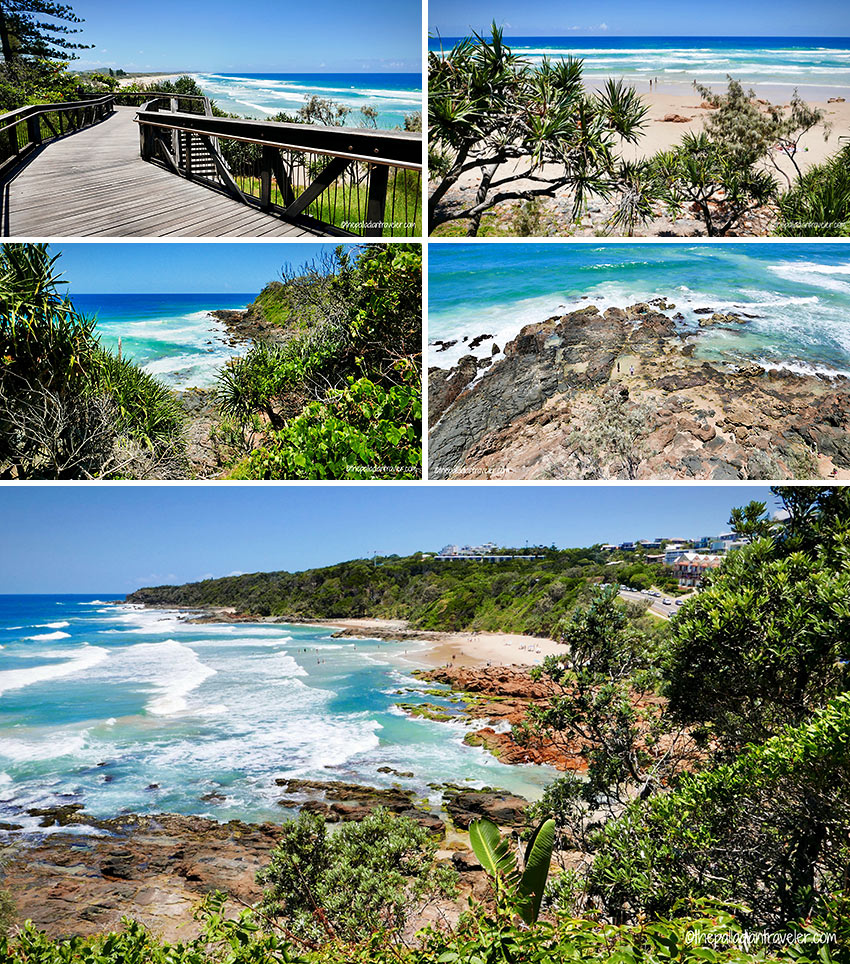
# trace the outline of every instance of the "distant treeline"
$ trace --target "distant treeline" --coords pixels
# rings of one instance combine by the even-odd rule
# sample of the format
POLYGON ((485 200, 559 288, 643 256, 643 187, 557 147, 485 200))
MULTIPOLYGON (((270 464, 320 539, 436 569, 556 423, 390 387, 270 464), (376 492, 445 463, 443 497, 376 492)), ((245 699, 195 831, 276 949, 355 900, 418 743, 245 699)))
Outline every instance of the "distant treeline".
POLYGON ((545 549, 544 558, 493 563, 438 560, 419 553, 406 557, 391 556, 361 559, 296 573, 284 572, 246 574, 182 585, 139 589, 127 597, 128 601, 150 605, 192 607, 231 607, 252 615, 319 619, 365 617, 407 619, 415 628, 441 630, 476 630, 549 634, 595 584, 614 581, 637 588, 675 586, 670 570, 623 555, 619 565, 610 566, 611 556, 593 547, 559 550, 545 549))

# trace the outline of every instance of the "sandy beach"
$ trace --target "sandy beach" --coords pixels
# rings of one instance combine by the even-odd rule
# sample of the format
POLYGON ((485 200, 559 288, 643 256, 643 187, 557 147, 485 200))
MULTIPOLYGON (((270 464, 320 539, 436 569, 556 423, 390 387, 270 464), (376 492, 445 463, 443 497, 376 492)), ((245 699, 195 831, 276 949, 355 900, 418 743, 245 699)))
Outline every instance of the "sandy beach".
POLYGON ((192 76, 186 72, 180 73, 158 74, 139 74, 118 78, 119 87, 126 87, 135 84, 146 85, 168 81, 174 81, 183 76, 192 76))
POLYGON ((542 662, 545 657, 562 652, 562 647, 554 640, 517 634, 478 632, 443 632, 410 630, 404 620, 364 619, 340 619, 321 623, 344 631, 350 636, 387 638, 416 641, 419 645, 415 654, 421 662, 430 667, 439 667, 450 663, 460 666, 475 667, 487 665, 532 665, 542 662))
MULTIPOLYGON (((700 132, 713 110, 705 105, 698 93, 669 93, 654 90, 640 95, 649 110, 641 139, 635 144, 619 144, 617 151, 625 160, 647 159, 678 144, 686 132, 700 132)), ((800 138, 796 161, 803 173, 814 165, 822 163, 837 152, 843 143, 838 140, 850 136, 850 97, 837 92, 835 97, 845 97, 844 101, 829 103, 829 97, 807 98, 804 90, 800 94, 808 104, 824 111, 825 121, 800 138)), ((700 224, 685 217, 673 222, 664 216, 651 221, 646 229, 638 229, 637 235, 654 235, 662 231, 673 234, 692 233, 694 228, 700 230, 700 224)), ((773 173, 782 191, 797 177, 794 166, 784 153, 775 150, 776 166, 767 159, 763 162, 766 169, 773 173)), ((462 176, 447 197, 468 205, 480 181, 480 172, 470 171, 462 176)), ((520 171, 528 171, 528 160, 503 165, 497 170, 496 179, 520 171)), ((550 207, 568 209, 569 192, 561 191, 556 202, 547 202, 550 207)), ((540 172, 545 176, 557 177, 559 170, 556 165, 544 165, 540 172)), ((521 179, 512 184, 512 188, 533 187, 532 182, 521 179)), ((789 101, 773 98, 771 102, 786 107, 789 101)), ((590 207, 605 206, 603 201, 593 202, 590 207)), ((756 96, 761 98, 762 94, 756 90, 756 96)))
MULTIPOLYGON (((701 106, 703 102, 696 92, 685 95, 654 92, 641 94, 642 99, 650 107, 644 135, 636 145, 624 145, 622 152, 627 159, 647 158, 660 151, 669 149, 679 142, 686 131, 698 132, 703 129, 704 120, 713 113, 712 109, 701 106), (688 118, 687 122, 664 120, 668 117, 688 118)), ((818 125, 801 139, 797 160, 802 170, 824 161, 838 150, 838 137, 850 134, 850 100, 832 103, 807 99, 804 92, 801 96, 812 106, 825 111, 825 124, 831 126, 828 139, 824 139, 824 125, 818 125)), ((781 169, 793 177, 795 173, 787 157, 777 152, 777 156, 781 169)), ((787 107, 788 101, 772 100, 777 104, 787 107)))

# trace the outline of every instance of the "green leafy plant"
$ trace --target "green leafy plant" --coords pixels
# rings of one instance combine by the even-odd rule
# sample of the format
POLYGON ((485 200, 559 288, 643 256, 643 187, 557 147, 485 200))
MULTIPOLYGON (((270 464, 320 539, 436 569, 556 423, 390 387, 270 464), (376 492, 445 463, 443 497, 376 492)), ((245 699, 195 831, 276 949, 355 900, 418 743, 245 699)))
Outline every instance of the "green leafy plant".
POLYGON ((647 109, 633 89, 611 81, 600 94, 590 94, 583 87, 581 62, 570 58, 554 61, 545 58, 536 68, 516 56, 504 42, 502 30, 493 24, 488 38, 476 33, 448 50, 429 54, 429 155, 434 185, 429 202, 429 232, 460 218, 468 221, 468 235, 478 234, 483 214, 504 201, 552 197, 560 190, 572 191, 574 216, 578 215, 588 195, 609 196, 617 187, 615 166, 617 141, 636 142, 645 123, 647 109), (446 204, 448 193, 466 176, 476 178, 470 203, 446 204))
POLYGON ((509 840, 501 837, 497 826, 487 819, 473 821, 469 829, 471 845, 481 864, 494 881, 497 897, 506 901, 508 905, 514 907, 527 924, 532 924, 538 919, 549 872, 555 840, 555 821, 551 819, 543 821, 533 832, 525 850, 522 872, 518 870, 516 857, 511 848, 509 840))

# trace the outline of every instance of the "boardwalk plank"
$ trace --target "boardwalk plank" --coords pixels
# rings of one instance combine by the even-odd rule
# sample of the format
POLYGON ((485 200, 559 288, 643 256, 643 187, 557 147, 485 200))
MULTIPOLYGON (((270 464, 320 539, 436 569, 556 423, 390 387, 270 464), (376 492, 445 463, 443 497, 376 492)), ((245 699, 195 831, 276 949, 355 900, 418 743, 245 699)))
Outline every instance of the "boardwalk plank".
POLYGON ((135 108, 117 108, 115 114, 101 123, 47 144, 3 189, 0 229, 6 237, 321 237, 320 232, 281 220, 201 185, 185 180, 141 159, 135 108))

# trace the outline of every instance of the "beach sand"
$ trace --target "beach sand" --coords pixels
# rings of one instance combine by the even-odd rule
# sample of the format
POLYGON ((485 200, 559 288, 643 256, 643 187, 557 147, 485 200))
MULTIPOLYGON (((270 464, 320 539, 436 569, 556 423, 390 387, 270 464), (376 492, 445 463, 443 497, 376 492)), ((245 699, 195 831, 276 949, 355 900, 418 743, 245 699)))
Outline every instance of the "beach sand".
MULTIPOLYGON (((619 144, 618 152, 626 160, 646 159, 679 143, 686 132, 700 132, 704 127, 704 122, 714 111, 701 106, 702 100, 698 94, 668 93, 654 90, 640 94, 649 109, 643 133, 637 144, 619 144), (686 118, 685 122, 664 121, 670 115, 686 118)), ((842 103, 828 103, 826 99, 806 101, 810 106, 822 109, 826 113, 824 125, 818 125, 800 139, 796 161, 803 173, 813 165, 821 163, 837 152, 850 134, 850 96, 842 103), (829 125, 828 139, 824 139, 825 125, 829 125)), ((468 206, 480 181, 480 173, 471 171, 461 177, 448 196, 468 206)), ((793 182, 797 173, 788 157, 777 151, 775 155, 779 170, 793 182)), ((530 164, 525 160, 502 165, 498 170, 495 179, 520 171, 527 172, 530 164)), ((664 217, 650 223, 648 231, 638 230, 638 234, 653 233, 673 227, 664 217)), ((789 181, 766 159, 763 166, 773 173, 783 190, 787 188, 789 181)), ((544 165, 540 174, 554 178, 558 176, 559 168, 555 165, 544 165)), ((535 183, 521 179, 511 185, 512 190, 535 187, 535 183)), ((572 196, 568 191, 561 191, 558 199, 572 196)), ((789 101, 773 99, 773 103, 785 106, 789 101)))
MULTIPOLYGON (((624 157, 631 160, 649 157, 660 151, 669 149, 681 141, 683 134, 689 131, 698 132, 703 129, 704 120, 714 112, 710 109, 700 107, 701 99, 696 92, 686 95, 657 92, 643 94, 642 99, 649 105, 648 119, 644 135, 636 145, 623 145, 622 152, 624 157), (665 121, 664 117, 672 115, 690 118, 687 123, 665 121)), ((802 170, 822 162, 839 149, 838 137, 850 135, 850 99, 842 103, 833 103, 809 101, 810 105, 820 108, 826 115, 825 123, 832 126, 828 140, 824 140, 824 126, 816 127, 801 139, 796 159, 802 170)), ((793 166, 787 158, 777 152, 780 167, 793 178, 795 174, 793 166)), ((786 99, 780 106, 789 104, 786 99)))
POLYGON ((186 72, 181 73, 159 74, 139 74, 118 78, 120 87, 126 87, 135 84, 146 85, 168 81, 175 81, 183 76, 192 76, 186 72))
POLYGON ((416 644, 415 653, 410 653, 407 658, 419 662, 428 667, 439 667, 450 663, 461 666, 474 667, 486 665, 532 665, 542 662, 545 657, 563 652, 563 647, 554 640, 517 634, 477 632, 440 632, 411 630, 403 620, 361 619, 340 619, 321 623, 346 631, 351 634, 368 638, 372 632, 380 637, 404 640, 409 639, 416 644))

